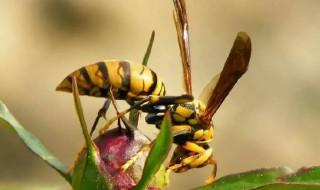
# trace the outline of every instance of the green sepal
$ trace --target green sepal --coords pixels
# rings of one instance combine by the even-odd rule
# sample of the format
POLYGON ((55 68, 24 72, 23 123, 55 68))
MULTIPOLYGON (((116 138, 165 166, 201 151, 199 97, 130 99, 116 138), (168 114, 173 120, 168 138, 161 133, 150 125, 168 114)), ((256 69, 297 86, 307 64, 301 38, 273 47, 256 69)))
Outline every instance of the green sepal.
POLYGON ((149 183, 152 178, 160 168, 162 164, 166 158, 170 150, 172 144, 173 138, 172 140, 171 125, 172 127, 171 119, 169 111, 165 116, 160 128, 160 131, 156 139, 153 143, 153 145, 147 158, 144 167, 142 176, 139 182, 135 187, 134 190, 145 190, 149 183))
POLYGON ((24 128, 15 118, 10 112, 6 106, 1 100, 0 102, 0 126, 6 127, 14 130, 14 131, 19 137, 27 147, 30 150, 37 156, 47 163, 48 165, 54 169, 63 177, 70 183, 71 183, 71 178, 67 171, 67 169, 65 165, 48 150, 46 148, 40 141, 40 140, 24 128))
POLYGON ((131 124, 137 128, 140 115, 139 111, 137 109, 133 109, 131 110, 130 111, 129 116, 129 120, 131 124))
POLYGON ((142 65, 146 66, 148 62, 151 52, 153 45, 155 35, 155 31, 153 30, 151 34, 150 40, 149 41, 148 46, 143 59, 142 64, 142 65))
POLYGON ((99 152, 89 134, 85 120, 81 103, 79 96, 79 93, 77 85, 76 79, 73 75, 72 80, 72 85, 73 91, 72 89, 74 99, 75 107, 80 121, 81 127, 85 140, 87 150, 81 152, 78 159, 75 163, 74 168, 72 172, 72 186, 74 190, 105 190, 110 189, 111 185, 107 180, 102 173, 101 162, 99 152), (80 155, 85 153, 85 156, 80 155))
POLYGON ((100 167, 100 159, 99 152, 98 150, 94 151, 91 151, 84 149, 84 151, 80 153, 78 160, 75 163, 72 173, 72 186, 74 190, 105 190, 112 189, 111 187, 111 183, 108 183, 106 178, 102 175, 102 172, 100 167), (84 156, 82 155, 85 154, 84 156))

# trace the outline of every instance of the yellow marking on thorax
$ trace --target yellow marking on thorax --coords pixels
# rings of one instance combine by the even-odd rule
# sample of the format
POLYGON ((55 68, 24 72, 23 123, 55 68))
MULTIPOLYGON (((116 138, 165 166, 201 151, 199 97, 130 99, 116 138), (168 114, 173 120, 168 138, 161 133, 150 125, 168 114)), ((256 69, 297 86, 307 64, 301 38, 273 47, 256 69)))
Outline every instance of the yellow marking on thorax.
POLYGON ((202 129, 195 131, 194 134, 193 139, 197 141, 196 142, 200 143, 203 142, 209 142, 213 140, 213 136, 214 132, 212 126, 211 128, 206 130, 202 129))
POLYGON ((214 135, 214 132, 213 127, 210 127, 207 131, 206 129, 203 137, 203 139, 207 141, 208 140, 212 140, 214 135))
POLYGON ((188 122, 190 125, 194 125, 198 124, 198 120, 196 119, 189 119, 188 122))
POLYGON ((191 133, 192 128, 191 130, 191 126, 187 125, 175 125, 171 127, 172 134, 173 134, 183 131, 190 131, 191 133))
POLYGON ((176 107, 176 112, 180 114, 179 115, 185 118, 186 118, 190 117, 193 112, 194 111, 190 109, 180 105, 176 107))
POLYGON ((197 140, 201 140, 204 134, 204 130, 202 129, 195 131, 193 138, 193 139, 197 140))
POLYGON ((173 113, 173 117, 174 121, 179 122, 184 122, 185 120, 186 119, 177 113, 173 113))

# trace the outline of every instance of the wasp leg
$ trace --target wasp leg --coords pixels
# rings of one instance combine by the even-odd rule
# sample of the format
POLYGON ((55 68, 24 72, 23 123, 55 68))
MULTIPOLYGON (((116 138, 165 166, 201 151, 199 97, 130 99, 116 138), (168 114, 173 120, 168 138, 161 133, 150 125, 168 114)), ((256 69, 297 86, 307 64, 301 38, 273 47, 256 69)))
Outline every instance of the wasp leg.
POLYGON ((202 161, 207 159, 209 154, 210 154, 210 150, 209 149, 204 152, 191 156, 190 156, 182 160, 181 163, 178 163, 170 166, 166 169, 166 173, 165 175, 167 185, 169 182, 169 176, 172 171, 175 172, 182 172, 187 170, 191 168, 201 167, 205 165, 213 165, 213 171, 209 178, 206 181, 205 179, 205 184, 208 184, 214 182, 215 180, 216 175, 217 171, 217 163, 215 159, 211 158, 204 162, 202 161))
MULTIPOLYGON (((124 117, 124 115, 131 111, 131 110, 136 108, 140 106, 142 104, 150 100, 149 96, 139 101, 128 109, 121 112, 117 111, 117 115, 116 116, 109 119, 105 125, 100 131, 100 134, 102 134, 106 132, 111 125, 111 124, 117 120, 122 117, 123 119, 124 117)), ((137 128, 133 125, 135 129, 137 128)), ((117 107, 116 110, 118 110, 117 107)))
POLYGON ((101 117, 107 118, 106 117, 106 112, 109 108, 111 102, 110 99, 107 99, 104 104, 102 108, 99 110, 96 118, 92 127, 91 128, 90 133, 91 137, 93 133, 94 132, 101 117))
POLYGON ((106 133, 110 127, 112 123, 116 121, 117 119, 118 121, 118 126, 120 132, 121 130, 121 125, 120 120, 124 123, 124 124, 127 129, 127 133, 128 131, 127 135, 130 137, 133 137, 134 133, 134 130, 136 130, 136 128, 127 118, 123 116, 119 116, 119 117, 113 117, 112 119, 108 120, 104 127, 101 129, 100 129, 99 133, 102 134, 106 133), (120 119, 119 118, 120 117, 120 119))
MULTIPOLYGON (((162 105, 166 105, 182 103, 188 102, 193 100, 193 96, 189 95, 173 96, 156 96, 153 95, 149 96, 140 96, 142 100, 136 101, 132 106, 131 104, 130 108, 121 112, 117 111, 117 115, 114 117, 108 120, 106 125, 100 130, 100 133, 104 133, 109 128, 111 124, 119 118, 124 122, 126 126, 129 130, 130 131, 131 126, 135 126, 133 125, 129 125, 125 122, 124 115, 129 112, 133 109, 140 109, 143 111, 150 110, 154 110, 154 112, 159 112, 159 108, 158 106, 162 105)), ((110 97, 113 104, 116 110, 118 110, 116 106, 115 105, 115 99, 112 92, 112 89, 110 89, 110 97)), ((146 111, 149 113, 152 111, 146 111)), ((133 128, 136 129, 136 127, 133 128)), ((165 111, 167 110, 166 108, 165 111)))
POLYGON ((140 157, 145 153, 143 152, 149 152, 151 148, 152 144, 151 142, 150 144, 148 144, 144 146, 134 155, 128 160, 127 159, 126 163, 121 166, 121 170, 124 171, 125 171, 136 162, 139 158, 140 157))
POLYGON ((171 128, 171 130, 174 138, 175 137, 182 135, 190 134, 192 131, 192 129, 190 125, 173 125, 171 128))
POLYGON ((135 130, 137 129, 136 126, 131 123, 126 117, 123 116, 120 118, 121 120, 124 124, 126 128, 128 133, 126 134, 130 137, 133 137, 134 133, 135 130))
POLYGON ((114 117, 108 120, 107 121, 107 122, 104 126, 104 127, 99 130, 100 135, 101 134, 104 134, 110 127, 113 122, 117 121, 120 116, 116 116, 118 117, 114 117))
MULTIPOLYGON (((110 126, 113 122, 122 117, 133 109, 141 109, 146 112, 150 113, 154 112, 159 113, 160 109, 162 109, 162 107, 158 107, 162 104, 185 103, 184 102, 192 101, 193 97, 189 95, 173 96, 157 96, 151 95, 153 96, 140 96, 141 100, 137 101, 130 106, 130 108, 121 112, 117 111, 117 115, 114 117, 108 120, 104 127, 100 130, 100 133, 104 133, 110 126)), ((113 93, 112 95, 112 90, 110 90, 110 97, 112 101, 113 93)), ((167 108, 165 108, 162 112, 168 111, 167 110, 167 108)), ((114 97, 112 102, 115 102, 114 97)))
MULTIPOLYGON (((121 112, 116 115, 116 116, 111 118, 107 120, 107 122, 104 126, 104 127, 100 129, 99 133, 102 134, 104 133, 109 129, 113 122, 117 121, 120 118, 123 123, 125 123, 126 127, 128 126, 130 129, 135 130, 136 128, 133 124, 129 123, 131 122, 127 120, 124 116, 127 112, 121 112)), ((120 128, 120 125, 119 126, 120 128)))
MULTIPOLYGON (((162 105, 166 105, 182 103, 188 102, 193 100, 193 97, 189 95, 173 96, 156 96, 153 95, 149 96, 140 96, 141 100, 137 101, 131 105, 128 109, 121 112, 117 111, 117 115, 114 117, 108 120, 108 122, 105 126, 100 132, 101 133, 102 133, 108 129, 113 122, 122 117, 133 109, 140 109, 145 112, 150 113, 159 113, 159 111, 163 112, 167 111, 167 108, 163 109, 163 108, 158 106, 162 105)), ((110 97, 113 103, 115 100, 111 88, 110 91, 110 97)))
POLYGON ((211 175, 206 181, 205 179, 205 184, 209 184, 214 182, 215 180, 216 175, 217 171, 217 161, 214 159, 212 158, 208 160, 208 164, 213 165, 213 170, 211 175))
MULTIPOLYGON (((152 146, 153 142, 149 143, 151 144, 146 145, 143 147, 133 156, 124 164, 121 166, 121 170, 126 170, 137 161, 138 158, 142 156, 143 153, 150 150, 152 146)), ((172 126, 172 128, 171 128, 173 136, 177 136, 183 134, 189 134, 191 131, 192 130, 190 126, 188 125, 174 125, 176 126, 172 126)))
POLYGON ((170 173, 175 170, 180 168, 184 166, 180 163, 181 164, 175 164, 171 166, 166 168, 165 177, 165 182, 166 186, 169 185, 170 181, 170 173))
MULTIPOLYGON (((118 116, 119 114, 119 110, 117 105, 116 102, 114 95, 112 91, 112 88, 110 88, 109 91, 109 95, 113 106, 117 114, 118 116)), ((120 116, 121 117, 117 117, 118 123, 118 127, 120 132, 121 127, 120 120, 118 119, 122 117, 120 116)))
POLYGON ((190 141, 186 141, 188 142, 185 142, 185 144, 181 146, 186 150, 187 150, 191 152, 200 153, 202 153, 206 151, 205 148, 193 142, 190 141))
POLYGON ((180 146, 182 148, 177 147, 179 151, 178 150, 177 156, 172 163, 167 169, 168 176, 171 171, 176 172, 183 172, 188 170, 192 168, 195 168, 202 167, 209 164, 214 166, 214 169, 212 174, 208 180, 207 181, 207 182, 211 182, 215 179, 217 167, 216 161, 212 158, 212 149, 205 146, 201 146, 193 142, 189 141, 187 141, 184 145, 180 146))
POLYGON ((202 144, 207 143, 212 141, 214 136, 214 132, 213 127, 208 128, 210 129, 201 129, 194 132, 194 136, 193 138, 195 143, 200 144, 202 144))
MULTIPOLYGON (((125 116, 120 114, 118 107, 116 103, 116 101, 112 91, 112 88, 110 88, 110 95, 111 101, 117 113, 118 123, 119 123, 119 117, 125 126, 127 130, 128 134, 128 136, 132 137, 134 134, 134 130, 136 129, 135 126, 130 123, 129 120, 126 119, 125 116)), ((119 125, 119 129, 121 129, 121 126, 119 125)))

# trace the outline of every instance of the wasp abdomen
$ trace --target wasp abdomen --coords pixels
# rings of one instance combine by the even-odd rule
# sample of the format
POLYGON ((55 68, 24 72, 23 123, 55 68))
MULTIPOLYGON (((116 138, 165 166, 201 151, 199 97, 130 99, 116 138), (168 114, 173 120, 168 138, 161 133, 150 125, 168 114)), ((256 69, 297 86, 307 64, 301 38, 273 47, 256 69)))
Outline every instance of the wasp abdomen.
POLYGON ((109 90, 112 89, 116 98, 119 99, 126 100, 130 102, 138 96, 145 95, 156 95, 161 96, 165 95, 165 88, 163 83, 161 79, 157 76, 155 72, 148 68, 142 65, 133 63, 128 61, 108 60, 85 66, 77 70, 70 74, 58 85, 57 90, 62 91, 72 92, 72 76, 75 76, 77 80, 80 95, 84 95, 98 97, 109 97, 109 90))

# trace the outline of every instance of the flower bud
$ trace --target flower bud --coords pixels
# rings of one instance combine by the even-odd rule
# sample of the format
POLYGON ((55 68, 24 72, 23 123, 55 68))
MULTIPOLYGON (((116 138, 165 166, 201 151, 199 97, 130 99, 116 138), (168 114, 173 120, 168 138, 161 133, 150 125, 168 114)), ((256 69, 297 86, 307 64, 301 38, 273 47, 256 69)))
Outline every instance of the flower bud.
MULTIPOLYGON (((100 135, 94 140, 96 147, 99 152, 100 159, 99 164, 100 172, 106 180, 111 189, 116 190, 129 190, 133 188, 139 181, 142 175, 143 170, 145 161, 148 155, 149 151, 141 152, 140 149, 146 146, 151 142, 148 138, 138 131, 139 130, 134 131, 134 135, 131 137, 126 134, 124 130, 120 130, 118 128, 109 130, 105 133, 100 135), (129 160, 138 153, 140 152, 137 159, 133 162, 131 166, 126 170, 121 169, 121 166, 129 160)), ((165 170, 163 166, 162 166, 150 183, 148 189, 151 190, 158 190, 163 189, 166 183, 165 180, 165 170)), ((79 161, 86 153, 86 148, 80 152, 79 157, 75 163, 75 167, 79 161)))

